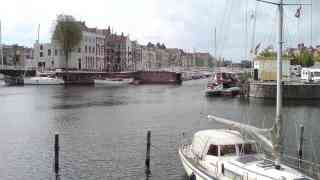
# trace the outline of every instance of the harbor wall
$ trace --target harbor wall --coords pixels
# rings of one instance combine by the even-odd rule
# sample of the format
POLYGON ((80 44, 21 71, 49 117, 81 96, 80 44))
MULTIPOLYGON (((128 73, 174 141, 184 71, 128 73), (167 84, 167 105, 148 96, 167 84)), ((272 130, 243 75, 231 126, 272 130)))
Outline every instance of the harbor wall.
MULTIPOLYGON (((320 99, 320 83, 314 83, 292 82, 284 82, 283 84, 282 95, 284 99, 320 99)), ((275 99, 276 97, 276 82, 250 82, 249 85, 249 95, 250 97, 263 98, 268 98, 275 99)))
POLYGON ((135 81, 138 81, 139 84, 181 84, 182 82, 182 78, 181 73, 172 72, 160 71, 139 71, 135 73, 134 78, 135 81))
POLYGON ((113 78, 133 78, 136 85, 137 84, 179 84, 182 82, 180 73, 161 71, 140 71, 136 72, 120 72, 116 73, 104 72, 60 72, 56 73, 57 76, 61 78, 65 81, 65 84, 94 84, 94 79, 113 78))

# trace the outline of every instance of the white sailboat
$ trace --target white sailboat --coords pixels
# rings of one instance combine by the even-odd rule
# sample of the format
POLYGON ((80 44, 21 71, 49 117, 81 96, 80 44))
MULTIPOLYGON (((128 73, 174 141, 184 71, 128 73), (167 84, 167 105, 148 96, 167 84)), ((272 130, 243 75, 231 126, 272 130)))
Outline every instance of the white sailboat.
MULTIPOLYGON (((281 59, 282 55, 283 34, 283 0, 278 3, 271 3, 277 5, 279 9, 279 23, 278 36, 279 40, 277 58, 277 88, 276 115, 273 127, 269 129, 261 129, 229 120, 210 115, 207 118, 227 125, 234 130, 226 129, 214 130, 216 129, 203 130, 195 133, 191 144, 182 144, 179 148, 179 156, 188 178, 194 180, 214 180, 218 179, 253 180, 311 180, 312 178, 307 176, 299 171, 281 163, 280 153, 282 122, 281 116, 282 106, 282 87, 281 83, 282 67, 281 59), (272 159, 267 159, 266 152, 270 152, 272 159), (259 153, 259 147, 263 147, 263 151, 259 153), (244 137, 250 137, 250 139, 244 137)), ((257 0, 264 2, 264 0, 257 0)))

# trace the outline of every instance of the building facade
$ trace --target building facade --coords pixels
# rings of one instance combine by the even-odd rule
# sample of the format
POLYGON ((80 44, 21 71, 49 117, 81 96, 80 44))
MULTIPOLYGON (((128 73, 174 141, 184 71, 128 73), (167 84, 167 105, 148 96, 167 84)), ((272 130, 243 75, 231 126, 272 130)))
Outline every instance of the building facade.
POLYGON ((3 56, 3 65, 15 66, 19 66, 34 67, 35 65, 34 56, 34 52, 32 48, 24 47, 25 46, 20 46, 16 44, 12 45, 4 45, 2 46, 3 56))
POLYGON ((57 41, 53 41, 50 43, 42 43, 36 42, 34 45, 35 56, 37 61, 37 67, 41 70, 47 70, 64 69, 68 68, 70 70, 100 71, 102 71, 104 67, 104 38, 103 33, 100 29, 86 27, 85 22, 80 22, 82 33, 82 39, 78 46, 72 49, 73 50, 69 53, 68 62, 66 62, 66 57, 63 50, 57 41))
POLYGON ((147 70, 165 70, 183 67, 187 68, 198 67, 208 67, 212 66, 213 58, 209 53, 187 53, 180 49, 176 48, 167 48, 164 46, 145 46, 141 45, 136 41, 131 41, 128 35, 126 36, 122 33, 119 35, 111 31, 110 27, 104 29, 90 28, 86 26, 85 22, 79 22, 83 36, 81 41, 77 47, 73 48, 68 57, 68 62, 66 62, 66 58, 63 50, 60 46, 58 42, 54 41, 50 43, 42 43, 36 42, 34 45, 34 55, 37 67, 41 70, 48 70, 63 69, 87 71, 120 72, 126 71, 147 70))
POLYGON ((151 70, 155 70, 159 67, 157 67, 156 53, 155 48, 148 47, 146 46, 142 46, 142 57, 141 64, 142 62, 141 69, 142 70, 148 71, 151 70))

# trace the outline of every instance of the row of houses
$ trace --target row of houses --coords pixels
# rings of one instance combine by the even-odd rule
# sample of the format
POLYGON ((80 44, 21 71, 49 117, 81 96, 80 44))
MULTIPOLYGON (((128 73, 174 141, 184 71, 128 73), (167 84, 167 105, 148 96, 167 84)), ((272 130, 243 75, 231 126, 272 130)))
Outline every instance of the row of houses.
MULTIPOLYGON (((68 69, 74 70, 93 71, 118 72, 125 71, 148 70, 153 70, 166 69, 174 67, 184 67, 188 68, 197 67, 210 67, 214 65, 215 59, 208 53, 201 53, 197 52, 193 53, 189 53, 177 48, 166 48, 152 47, 141 45, 136 41, 130 40, 129 36, 125 36, 123 33, 119 34, 112 32, 110 28, 104 29, 90 28, 86 26, 85 22, 79 22, 82 32, 83 37, 78 47, 73 49, 68 58, 68 69)), ((38 68, 45 70, 52 70, 66 67, 66 60, 62 50, 59 46, 58 42, 53 41, 50 43, 42 43, 36 42, 34 45, 34 56, 38 68)))
POLYGON ((37 40, 32 48, 15 45, 4 45, 2 49, 3 55, 3 60, 1 64, 7 65, 36 67, 40 70, 52 70, 68 68, 70 70, 116 72, 146 70, 166 70, 178 67, 187 68, 207 68, 216 65, 216 60, 209 53, 197 52, 190 53, 177 48, 169 48, 156 46, 142 45, 136 41, 132 41, 128 35, 114 33, 109 27, 105 29, 91 28, 87 27, 85 22, 78 22, 82 32, 82 39, 78 46, 69 53, 68 63, 67 64, 63 49, 59 45, 59 43, 53 40, 49 43, 41 43, 37 40))
POLYGON ((1 58, 0 60, 2 65, 16 66, 20 66, 35 67, 36 65, 34 59, 34 53, 33 48, 26 47, 22 46, 19 46, 18 44, 15 44, 11 45, 2 45, 1 47, 0 54, 1 58))

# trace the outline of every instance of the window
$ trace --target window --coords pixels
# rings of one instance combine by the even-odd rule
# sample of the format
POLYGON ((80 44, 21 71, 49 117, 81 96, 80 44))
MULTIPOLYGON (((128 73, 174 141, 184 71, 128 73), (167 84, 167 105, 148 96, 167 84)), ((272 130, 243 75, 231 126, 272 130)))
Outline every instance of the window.
POLYGON ((314 76, 317 77, 319 77, 320 76, 320 72, 319 71, 315 71, 317 72, 314 72, 314 76))
POLYGON ((89 46, 89 53, 91 53, 91 46, 89 46))
POLYGON ((243 154, 254 154, 256 153, 256 149, 254 145, 255 144, 240 144, 238 145, 239 149, 239 152, 243 154))
POLYGON ((81 48, 78 48, 78 52, 81 53, 81 48))
POLYGON ((92 53, 95 53, 95 48, 93 47, 92 53))
POLYGON ((40 57, 43 57, 43 52, 40 52, 40 57))
POLYGON ((235 145, 222 145, 224 146, 220 146, 220 154, 221 156, 232 155, 236 154, 236 150, 235 145))
POLYGON ((207 155, 218 156, 218 146, 216 145, 210 145, 207 155))
POLYGON ((59 50, 55 49, 54 54, 56 57, 58 55, 58 51, 59 50))
POLYGON ((51 56, 51 49, 48 49, 48 56, 51 56))
POLYGON ((43 50, 43 45, 40 45, 40 50, 43 50))
POLYGON ((85 53, 87 53, 87 46, 85 46, 85 53))

